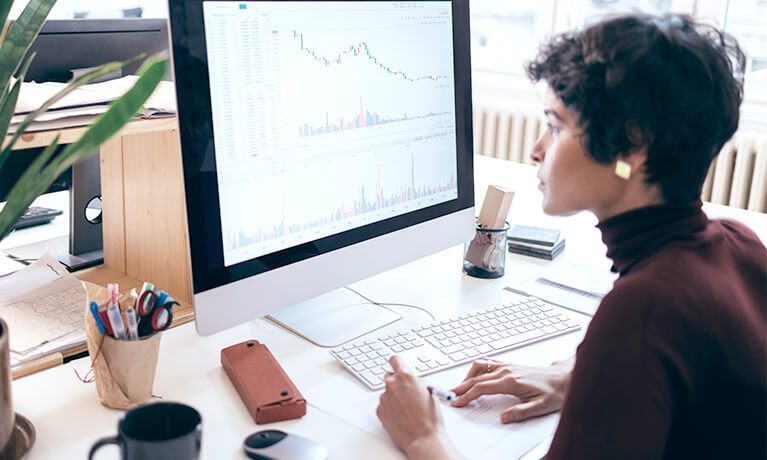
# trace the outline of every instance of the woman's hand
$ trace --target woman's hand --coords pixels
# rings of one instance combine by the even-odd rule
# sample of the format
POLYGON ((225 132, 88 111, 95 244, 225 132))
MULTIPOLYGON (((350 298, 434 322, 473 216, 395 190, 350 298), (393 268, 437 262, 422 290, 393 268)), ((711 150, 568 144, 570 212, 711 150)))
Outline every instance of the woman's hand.
POLYGON ((517 397, 522 401, 501 413, 501 423, 516 422, 557 411, 562 407, 575 358, 573 357, 567 360, 555 363, 546 368, 519 366, 488 359, 479 360, 474 362, 465 380, 453 390, 459 397, 451 403, 456 407, 462 407, 482 395, 499 394, 509 394, 517 397))
POLYGON ((445 435, 440 411, 436 402, 429 393, 425 385, 417 379, 409 368, 394 355, 390 360, 393 371, 385 376, 386 391, 381 395, 376 414, 396 445, 405 452, 409 458, 429 459, 452 458, 458 455, 454 448, 448 442, 445 435))

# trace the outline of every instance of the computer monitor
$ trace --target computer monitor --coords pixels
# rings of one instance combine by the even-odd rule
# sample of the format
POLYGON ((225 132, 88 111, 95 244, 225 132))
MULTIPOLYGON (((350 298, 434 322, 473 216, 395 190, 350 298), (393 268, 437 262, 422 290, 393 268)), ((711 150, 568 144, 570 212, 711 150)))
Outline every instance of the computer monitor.
MULTIPOLYGON (((143 53, 150 55, 168 50, 167 20, 163 19, 124 18, 122 19, 89 19, 49 20, 44 23, 38 35, 26 53, 37 53, 27 72, 25 80, 41 82, 46 81, 67 82, 73 77, 73 70, 93 68, 112 61, 127 61, 143 53)), ((136 73, 142 62, 134 61, 122 69, 119 75, 106 76, 113 78, 136 73)))
POLYGON ((316 300, 316 296, 471 239, 474 226, 468 0, 440 1, 255 1, 170 0, 170 20, 187 209, 195 315, 198 333, 205 335, 267 314, 316 343, 335 344, 360 333, 352 328, 374 329, 392 318, 379 317, 371 310, 355 310, 316 300), (301 328, 306 326, 325 338, 319 339, 301 328))

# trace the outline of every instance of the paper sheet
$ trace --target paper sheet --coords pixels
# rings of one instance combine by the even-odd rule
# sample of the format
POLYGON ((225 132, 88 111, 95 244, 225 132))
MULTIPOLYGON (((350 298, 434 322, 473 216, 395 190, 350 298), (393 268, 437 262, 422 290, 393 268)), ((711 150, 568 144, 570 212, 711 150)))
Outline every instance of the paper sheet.
MULTIPOLYGON (((518 402, 517 398, 506 395, 482 396, 465 408, 455 408, 443 403, 441 410, 447 434, 455 446, 467 459, 516 459, 523 456, 541 442, 553 434, 559 419, 558 413, 532 419, 520 423, 500 424, 500 413, 518 402)), ((388 442, 392 442, 375 414, 381 393, 367 390, 350 375, 342 374, 337 377, 327 379, 303 392, 311 404, 364 430, 388 442)), ((424 377, 426 383, 449 388, 460 382, 465 372, 463 367, 458 370, 452 369, 424 377)))
POLYGON ((84 322, 85 306, 85 290, 80 281, 69 273, 54 257, 47 253, 30 266, 0 278, 0 315, 8 324, 12 361, 21 362, 44 351, 53 351, 75 342, 84 342, 85 336, 84 322))
POLYGON ((547 269, 539 276, 524 283, 507 287, 511 292, 524 293, 535 296, 547 302, 582 313, 593 316, 597 309, 602 299, 611 289, 618 275, 610 271, 609 266, 604 263, 595 264, 564 260, 547 269))

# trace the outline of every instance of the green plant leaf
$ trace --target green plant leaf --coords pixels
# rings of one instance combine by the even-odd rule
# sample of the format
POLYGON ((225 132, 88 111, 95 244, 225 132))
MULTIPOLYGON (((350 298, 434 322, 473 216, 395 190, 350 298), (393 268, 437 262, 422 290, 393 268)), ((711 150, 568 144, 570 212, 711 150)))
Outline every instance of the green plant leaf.
MULTIPOLYGON (((19 78, 14 85, 10 92, 4 94, 0 102, 0 133, 7 133, 14 111, 18 98, 22 82, 31 62, 34 57, 34 52, 33 55, 29 56, 20 73, 19 78)), ((0 152, 0 171, 10 155, 10 150, 7 152, 4 150, 0 152)))
POLYGON ((10 76, 15 73, 22 61, 22 57, 37 35, 56 0, 30 0, 18 18, 7 32, 0 48, 0 87, 6 92, 9 85, 10 76))
POLYGON ((53 176, 49 178, 50 173, 46 173, 43 177, 40 173, 43 168, 57 149, 60 135, 57 135, 53 142, 47 147, 43 151, 23 173, 9 193, 5 207, 0 212, 0 241, 12 230, 18 219, 26 210, 34 200, 38 196, 46 191, 50 185, 58 176, 53 176))
POLYGON ((13 0, 8 0, 0 2, 0 43, 2 43, 4 36, 6 32, 7 22, 8 15, 13 3, 13 0))

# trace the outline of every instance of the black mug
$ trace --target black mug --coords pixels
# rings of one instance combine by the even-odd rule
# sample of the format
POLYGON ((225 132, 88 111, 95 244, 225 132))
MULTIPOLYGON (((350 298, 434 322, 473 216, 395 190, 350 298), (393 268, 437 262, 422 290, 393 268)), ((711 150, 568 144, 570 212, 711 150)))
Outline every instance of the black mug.
POLYGON ((194 460, 199 459, 201 440, 201 417, 198 411, 187 405, 169 402, 158 402, 139 406, 125 413, 119 420, 117 436, 102 438, 93 445, 89 454, 90 460, 99 448, 107 444, 116 444, 120 446, 123 460, 146 460, 163 459, 194 460))

